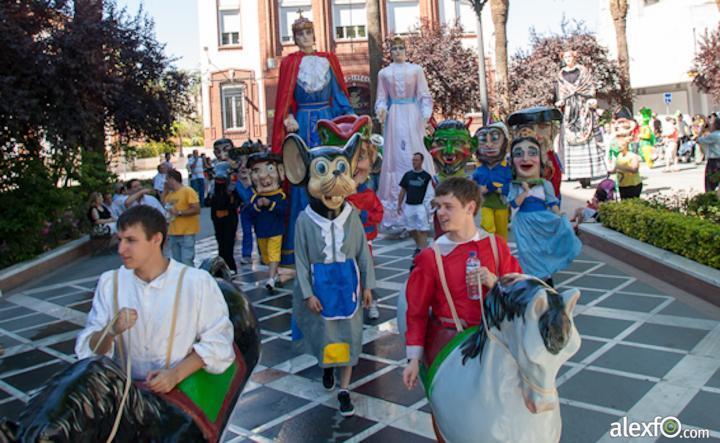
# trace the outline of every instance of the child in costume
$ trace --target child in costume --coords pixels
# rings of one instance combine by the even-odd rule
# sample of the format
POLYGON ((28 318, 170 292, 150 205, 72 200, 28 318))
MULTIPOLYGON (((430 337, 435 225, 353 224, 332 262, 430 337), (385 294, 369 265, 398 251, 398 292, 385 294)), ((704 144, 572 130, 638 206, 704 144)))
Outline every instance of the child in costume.
MULTIPOLYGON (((251 205, 250 201, 254 193, 248 165, 248 156, 254 153, 264 151, 264 147, 260 141, 254 142, 248 140, 238 149, 231 152, 231 157, 237 164, 237 178, 235 190, 240 199, 242 205, 241 210, 251 205)), ((253 263, 251 258, 253 246, 253 223, 249 211, 240 210, 240 221, 242 229, 242 251, 241 264, 247 264, 253 263)))
POLYGON ((650 124, 650 121, 652 117, 652 111, 648 108, 644 107, 640 111, 642 118, 642 124, 640 128, 639 139, 639 145, 640 151, 639 153, 649 168, 653 168, 653 163, 654 147, 656 140, 653 128, 650 124))
MULTIPOLYGON (((464 122, 449 119, 436 124, 432 118, 430 121, 433 127, 432 134, 424 137, 424 143, 433 160, 437 174, 431 183, 434 188, 448 177, 458 176, 465 177, 465 164, 474 157, 477 147, 477 139, 472 136, 468 128, 472 122, 472 118, 464 122)), ((433 216, 433 221, 435 238, 440 237, 444 232, 435 216, 433 216)))
POLYGON ((511 154, 514 178, 508 196, 511 206, 518 209, 513 220, 513 232, 518 248, 519 260, 524 272, 544 280, 552 287, 552 274, 566 267, 579 255, 582 245, 576 236, 567 218, 560 213, 559 202, 554 193, 553 187, 547 180, 540 178, 542 163, 540 143, 534 137, 522 137, 514 140, 511 146, 511 154))
MULTIPOLYGON (((369 116, 346 115, 329 120, 325 119, 318 121, 317 125, 322 145, 343 147, 354 134, 359 133, 361 138, 357 163, 354 170, 353 179, 356 185, 356 192, 345 199, 358 210, 365 233, 369 249, 372 256, 372 241, 378 236, 378 226, 383 219, 384 213, 383 205, 374 191, 367 184, 372 167, 376 160, 378 150, 376 143, 382 143, 382 136, 371 134, 372 121, 369 116)), ((374 299, 368 310, 368 317, 372 320, 379 318, 379 311, 377 303, 374 299)))
POLYGON ((348 390, 353 366, 357 364, 362 349, 363 321, 360 300, 366 308, 371 302, 375 281, 373 265, 364 231, 357 209, 344 201, 356 189, 352 177, 359 155, 360 134, 353 135, 344 147, 324 146, 309 148, 299 136, 292 134, 287 136, 283 145, 283 160, 289 181, 296 186, 306 185, 310 204, 299 214, 295 227, 295 260, 297 276, 293 296, 293 319, 297 328, 293 331, 295 339, 301 335, 307 351, 317 358, 319 366, 323 368, 323 386, 330 391, 335 387, 334 367, 341 367, 338 398, 341 414, 348 417, 355 413, 348 390))
POLYGON ((509 133, 504 123, 499 122, 480 128, 475 132, 475 137, 478 141, 478 149, 477 154, 480 164, 473 173, 472 178, 478 185, 483 195, 483 205, 481 209, 481 227, 490 234, 497 234, 507 241, 508 233, 509 212, 507 198, 510 183, 512 179, 512 172, 506 158, 507 148, 509 141, 509 133))
POLYGON ((269 266, 269 277, 265 286, 271 292, 275 290, 277 272, 281 256, 282 237, 285 227, 285 213, 287 206, 287 198, 280 185, 284 179, 284 170, 282 162, 278 156, 264 152, 251 154, 248 158, 248 166, 254 190, 248 206, 244 210, 248 215, 254 227, 262 262, 269 266))

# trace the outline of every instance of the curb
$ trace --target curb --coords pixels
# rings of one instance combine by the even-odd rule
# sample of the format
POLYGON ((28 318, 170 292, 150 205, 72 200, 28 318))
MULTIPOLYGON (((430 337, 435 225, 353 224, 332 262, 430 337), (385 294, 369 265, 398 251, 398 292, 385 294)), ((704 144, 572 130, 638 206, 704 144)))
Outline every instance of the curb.
POLYGON ((71 261, 88 254, 92 251, 92 242, 88 234, 69 242, 57 248, 42 254, 34 259, 16 264, 0 271, 0 295, 4 292, 8 292, 13 289, 50 272, 71 261))
POLYGON ((720 270, 701 264, 671 252, 629 237, 623 234, 605 227, 598 223, 580 224, 581 238, 585 244, 620 260, 663 281, 715 305, 720 307, 720 270))

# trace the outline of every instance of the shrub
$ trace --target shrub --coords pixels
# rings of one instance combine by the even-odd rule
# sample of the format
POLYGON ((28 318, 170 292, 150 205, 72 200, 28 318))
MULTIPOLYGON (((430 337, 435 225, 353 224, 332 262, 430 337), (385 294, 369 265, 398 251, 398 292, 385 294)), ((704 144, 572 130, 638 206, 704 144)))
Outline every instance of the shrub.
POLYGON ((600 218, 604 226, 641 241, 672 252, 720 270, 720 225, 709 220, 657 207, 651 203, 638 199, 633 199, 619 202, 609 202, 599 206, 600 218))
POLYGON ((150 141, 146 144, 141 146, 129 147, 125 150, 129 158, 133 158, 141 159, 157 157, 164 155, 166 153, 175 153, 176 149, 175 145, 169 142, 150 141))
POLYGON ((707 192, 709 193, 700 194, 694 197, 688 202, 687 213, 715 223, 720 223, 720 199, 716 193, 712 192, 707 192))
POLYGON ((32 258, 69 240, 78 238, 89 225, 85 215, 87 210, 86 197, 78 188, 57 188, 44 178, 36 175, 25 177, 26 184, 33 187, 34 192, 26 192, 21 188, 0 194, 0 207, 3 207, 3 215, 0 219, 0 268, 32 258))

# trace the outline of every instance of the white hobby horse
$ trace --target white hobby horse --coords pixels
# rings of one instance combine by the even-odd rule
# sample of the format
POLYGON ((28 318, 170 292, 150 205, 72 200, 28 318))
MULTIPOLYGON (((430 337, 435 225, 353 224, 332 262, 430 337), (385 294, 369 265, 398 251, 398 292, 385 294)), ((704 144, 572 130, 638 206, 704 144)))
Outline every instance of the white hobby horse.
MULTIPOLYGON (((556 381, 557 371, 580 347, 580 338, 572 319, 572 312, 580 294, 575 288, 559 294, 540 280, 527 275, 511 274, 502 277, 484 300, 483 316, 486 320, 483 325, 463 330, 438 354, 430 368, 423 372, 423 382, 441 438, 449 443, 532 442, 558 442, 561 434, 561 420, 556 381)), ((401 335, 405 333, 405 294, 401 292, 398 303, 398 322, 401 335)))

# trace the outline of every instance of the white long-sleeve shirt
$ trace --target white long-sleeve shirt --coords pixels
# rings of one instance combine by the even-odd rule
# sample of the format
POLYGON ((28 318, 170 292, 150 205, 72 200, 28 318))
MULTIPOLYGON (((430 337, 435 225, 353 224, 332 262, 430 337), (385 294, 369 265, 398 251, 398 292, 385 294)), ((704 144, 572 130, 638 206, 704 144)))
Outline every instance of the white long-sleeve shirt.
MULTIPOLYGON (((184 275, 182 288, 178 303, 176 327, 170 366, 174 366, 194 350, 202 359, 208 372, 220 373, 227 369, 234 359, 233 340, 233 326, 229 319, 228 309, 218 285, 209 273, 195 268, 188 268, 184 275)), ((137 322, 131 329, 123 333, 124 357, 129 345, 132 362, 132 377, 136 380, 144 379, 150 370, 164 369, 167 351, 177 284, 183 265, 171 259, 167 270, 151 282, 145 282, 123 266, 118 270, 118 308, 134 308, 138 313, 137 322)), ((78 336, 75 349, 78 358, 88 358, 94 355, 89 345, 91 334, 103 330, 115 315, 113 297, 113 270, 101 274, 95 293, 92 308, 88 316, 86 326, 78 336)), ((116 339, 107 355, 115 360, 120 366, 125 367, 125 361, 120 361, 120 354, 115 351, 115 345, 120 342, 116 339)))

